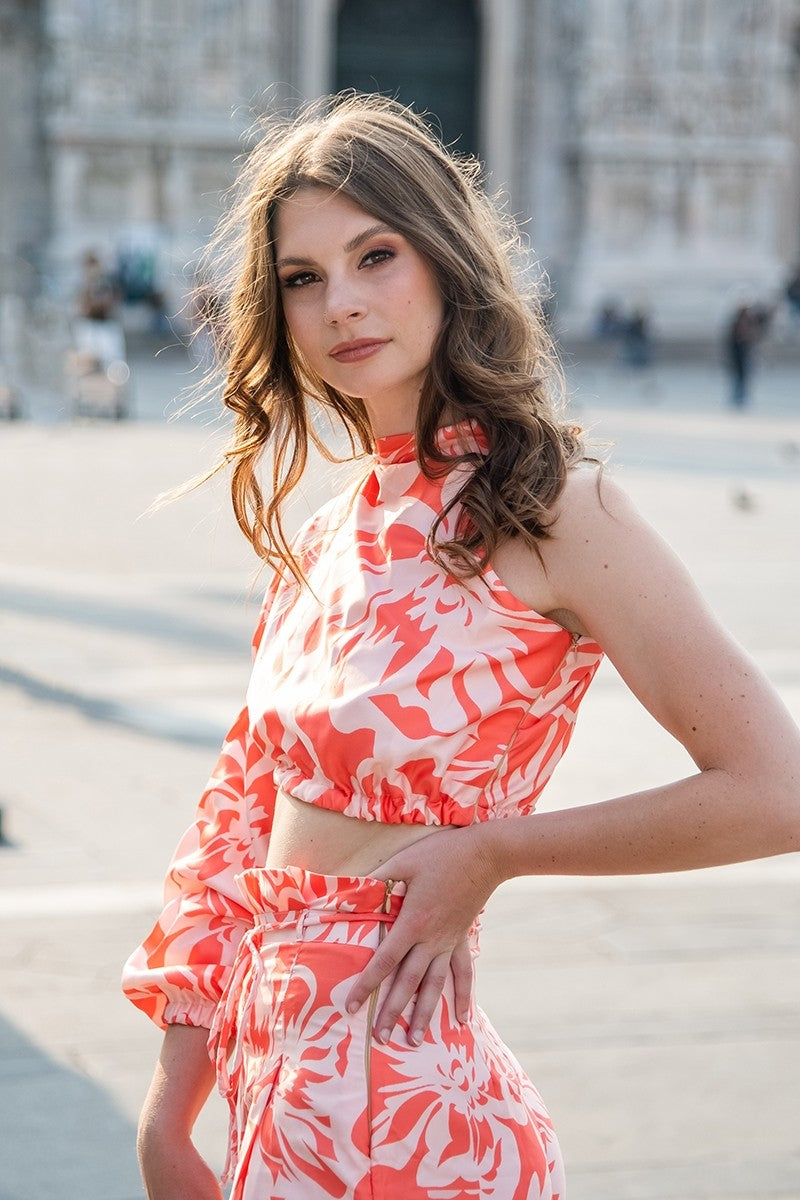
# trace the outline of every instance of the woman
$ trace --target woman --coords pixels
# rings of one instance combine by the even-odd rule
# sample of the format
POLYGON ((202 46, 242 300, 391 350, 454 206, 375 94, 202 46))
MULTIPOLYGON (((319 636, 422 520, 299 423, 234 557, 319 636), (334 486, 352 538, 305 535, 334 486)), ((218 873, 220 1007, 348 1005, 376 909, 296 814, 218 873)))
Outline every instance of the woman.
POLYGON ((601 874, 678 870, 785 852, 800 845, 800 738, 770 687, 707 611, 682 567, 616 488, 585 459, 580 431, 558 419, 549 389, 551 352, 543 324, 511 269, 515 243, 478 186, 474 166, 449 157, 419 120, 389 100, 345 97, 270 134, 251 159, 239 208, 248 230, 230 306, 225 402, 237 415, 231 460, 236 517, 260 556, 276 565, 256 634, 252 681, 192 827, 175 853, 162 918, 126 967, 125 990, 167 1033, 140 1126, 140 1157, 150 1200, 209 1200, 221 1191, 189 1139, 196 1118, 216 1075, 231 1104, 233 1197, 532 1197, 564 1200, 563 1166, 541 1098, 471 997, 479 912, 502 880, 529 873, 601 874), (576 710, 604 652, 656 718, 686 746, 699 770, 680 782, 568 811, 534 814, 535 801, 569 740, 576 710), (329 502, 289 544, 280 525, 280 507, 301 475, 319 404, 339 415, 355 447, 373 455, 354 492, 329 502), (255 472, 263 449, 272 450, 273 495, 264 499, 255 472))

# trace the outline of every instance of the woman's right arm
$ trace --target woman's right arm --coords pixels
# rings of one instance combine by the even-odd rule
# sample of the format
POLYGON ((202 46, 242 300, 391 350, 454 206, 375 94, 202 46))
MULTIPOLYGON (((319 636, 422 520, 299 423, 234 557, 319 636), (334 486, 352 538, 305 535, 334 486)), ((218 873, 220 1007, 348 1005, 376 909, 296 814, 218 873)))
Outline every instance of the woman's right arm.
POLYGON ((123 987, 129 999, 165 1030, 163 1045, 141 1115, 138 1142, 140 1167, 149 1200, 221 1200, 220 1185, 191 1142, 192 1127, 215 1082, 215 1067, 209 1052, 209 1036, 215 1012, 232 972, 240 940, 252 927, 253 919, 236 884, 236 875, 264 860, 274 806, 274 791, 267 753, 250 736, 247 709, 243 710, 228 735, 208 786, 202 796, 195 822, 184 835, 172 860, 165 890, 165 907, 150 934, 130 958, 123 973, 123 987))
MULTIPOLYGON (((242 871, 264 863, 274 814, 275 790, 271 752, 251 725, 246 705, 229 731, 192 823, 174 853, 165 885, 165 906, 151 933, 126 962, 122 986, 129 999, 167 1033, 141 1117, 139 1137, 140 1162, 150 1200, 219 1200, 219 1185, 192 1146, 191 1129, 214 1083, 214 1067, 208 1050, 209 1032, 221 997, 230 979, 241 938, 253 927, 253 918, 235 881, 242 871)), ((270 588, 253 642, 254 651, 259 647, 270 588)))
POLYGON ((162 1049, 140 1118, 137 1145, 140 1165, 148 1200, 221 1200, 222 1192, 214 1174, 197 1152, 191 1140, 191 1134, 195 1121, 214 1084, 214 1069, 207 1051, 208 1029, 183 1025, 172 1025, 166 1029, 162 1049))

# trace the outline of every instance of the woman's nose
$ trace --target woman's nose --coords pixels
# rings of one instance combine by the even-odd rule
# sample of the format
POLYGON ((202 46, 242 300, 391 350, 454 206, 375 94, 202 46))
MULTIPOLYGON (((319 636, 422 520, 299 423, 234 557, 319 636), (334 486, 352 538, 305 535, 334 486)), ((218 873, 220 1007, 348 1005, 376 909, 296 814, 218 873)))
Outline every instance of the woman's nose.
POLYGON ((352 320, 357 320, 365 314, 365 304, 358 290, 349 283, 343 281, 329 284, 326 292, 323 319, 326 324, 331 325, 339 324, 352 320))

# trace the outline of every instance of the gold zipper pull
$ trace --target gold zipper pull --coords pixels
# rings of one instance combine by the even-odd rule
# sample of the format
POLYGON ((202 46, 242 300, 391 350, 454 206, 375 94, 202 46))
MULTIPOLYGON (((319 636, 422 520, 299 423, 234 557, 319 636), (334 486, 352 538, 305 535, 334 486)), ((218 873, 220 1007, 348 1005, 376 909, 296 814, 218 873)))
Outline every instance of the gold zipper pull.
POLYGON ((397 881, 390 879, 385 881, 385 896, 381 911, 384 913, 389 913, 391 905, 391 896, 397 881))

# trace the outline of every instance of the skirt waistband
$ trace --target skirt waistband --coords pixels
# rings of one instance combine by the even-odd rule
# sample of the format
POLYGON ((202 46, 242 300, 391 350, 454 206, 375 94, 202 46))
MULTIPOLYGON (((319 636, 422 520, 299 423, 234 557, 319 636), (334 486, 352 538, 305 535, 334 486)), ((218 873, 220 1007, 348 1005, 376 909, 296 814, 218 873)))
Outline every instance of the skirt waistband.
POLYGON ((326 914, 351 915, 370 914, 383 919, 394 919, 399 912, 406 889, 405 881, 380 880, 370 876, 335 876, 313 872, 291 865, 283 868, 252 868, 238 875, 236 881, 247 908, 257 917, 264 915, 270 918, 278 918, 312 912, 324 919, 332 919, 326 914))

